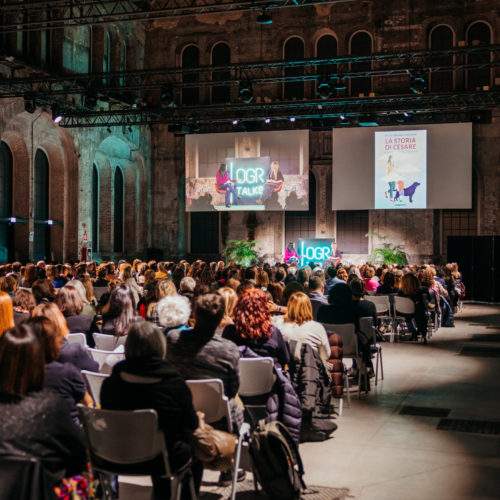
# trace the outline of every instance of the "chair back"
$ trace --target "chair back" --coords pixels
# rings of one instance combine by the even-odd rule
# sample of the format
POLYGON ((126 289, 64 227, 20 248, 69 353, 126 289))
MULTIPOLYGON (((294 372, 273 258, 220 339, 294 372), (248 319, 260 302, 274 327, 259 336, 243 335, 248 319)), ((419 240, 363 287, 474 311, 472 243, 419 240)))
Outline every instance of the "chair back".
POLYGON ((94 339, 96 349, 107 351, 113 351, 117 346, 121 345, 125 345, 127 336, 115 337, 117 336, 107 334, 103 334, 96 332, 92 334, 94 339))
POLYGON ((339 324, 330 324, 322 323, 329 337, 331 333, 336 333, 340 335, 342 339, 343 343, 343 353, 344 357, 357 356, 358 354, 358 340, 355 331, 355 323, 339 324))
POLYGON ((270 392, 275 382, 275 376, 273 371, 274 365, 273 357, 263 357, 261 358, 241 358, 239 362, 240 380, 240 384, 238 394, 243 397, 248 397, 266 394, 270 392))
POLYGON ((91 408, 78 404, 78 411, 87 439, 92 462, 95 457, 106 461, 111 464, 122 465, 138 464, 152 460, 163 455, 165 469, 170 476, 170 472, 164 437, 163 433, 158 428, 158 417, 155 410, 149 409, 130 411, 119 411, 91 408))
POLYGON ((374 344, 376 344, 376 331, 373 324, 373 317, 363 317, 359 319, 359 329, 365 338, 374 344))
POLYGON ((371 302, 375 304, 377 314, 390 314, 390 299, 388 295, 384 295, 376 296, 369 295, 364 297, 364 299, 371 302))
POLYGON ((394 296, 394 307, 396 316, 398 313, 405 314, 414 314, 415 310, 415 306, 413 301, 406 297, 394 296))
POLYGON ((232 431, 232 424, 229 406, 229 400, 224 394, 224 387, 221 379, 206 379, 204 380, 185 380, 191 391, 193 399, 193 406, 196 411, 202 411, 205 415, 205 422, 210 423, 216 422, 225 417, 228 425, 228 430, 232 431))
POLYGON ((84 333, 69 333, 67 337, 67 341, 70 343, 77 343, 81 345, 86 348, 88 347, 87 344, 86 337, 84 333))
POLYGON ((97 373, 85 370, 82 370, 81 373, 84 378, 90 393, 96 405, 100 405, 100 395, 101 387, 103 382, 109 375, 107 374, 97 373))
MULTIPOLYGON (((102 350, 90 348, 88 350, 95 361, 99 364, 99 368, 101 372, 108 366, 108 368, 113 366, 118 362, 125 359, 125 352, 116 353, 109 351, 102 350)), ((107 371, 110 372, 109 368, 107 371)))

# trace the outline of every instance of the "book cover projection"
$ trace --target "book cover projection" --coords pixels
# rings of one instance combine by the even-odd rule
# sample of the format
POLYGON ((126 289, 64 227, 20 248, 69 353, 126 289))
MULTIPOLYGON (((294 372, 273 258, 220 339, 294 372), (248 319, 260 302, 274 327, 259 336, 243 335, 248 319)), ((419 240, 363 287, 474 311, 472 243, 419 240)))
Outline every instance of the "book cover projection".
POLYGON ((186 211, 291 210, 308 210, 308 131, 279 131, 194 135, 186 136, 186 211))
POLYGON ((426 209, 427 189, 426 179, 427 161, 427 130, 409 130, 407 131, 389 131, 375 132, 375 209, 426 209))

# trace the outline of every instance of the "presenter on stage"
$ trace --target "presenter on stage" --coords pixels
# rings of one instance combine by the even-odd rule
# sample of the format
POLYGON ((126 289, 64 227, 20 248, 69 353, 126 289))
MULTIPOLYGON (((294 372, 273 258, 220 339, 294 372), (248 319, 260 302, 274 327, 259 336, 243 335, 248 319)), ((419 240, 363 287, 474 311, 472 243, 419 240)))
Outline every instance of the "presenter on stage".
POLYGON ((326 268, 333 265, 334 266, 338 265, 341 262, 342 254, 338 249, 337 243, 335 238, 333 238, 331 244, 331 251, 328 259, 326 259, 323 263, 323 268, 326 268))
POLYGON ((280 184, 284 182, 283 174, 279 170, 279 161, 273 161, 270 168, 264 187, 263 193, 260 199, 256 200, 256 204, 262 205, 272 194, 277 188, 280 184))
POLYGON ((299 263, 298 262, 300 258, 296 250, 293 242, 290 242, 285 250, 285 252, 284 263, 288 264, 297 263, 299 263))
POLYGON ((225 163, 221 163, 218 171, 216 175, 216 183, 219 190, 225 190, 225 204, 228 209, 231 205, 231 194, 234 200, 237 196, 232 184, 236 183, 236 180, 230 178, 229 174, 227 171, 227 166, 225 163))

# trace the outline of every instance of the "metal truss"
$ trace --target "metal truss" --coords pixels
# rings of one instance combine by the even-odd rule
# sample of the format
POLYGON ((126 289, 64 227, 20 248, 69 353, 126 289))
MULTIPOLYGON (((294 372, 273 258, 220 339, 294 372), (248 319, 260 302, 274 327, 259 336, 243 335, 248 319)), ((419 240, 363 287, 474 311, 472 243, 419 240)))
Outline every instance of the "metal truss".
MULTIPOLYGON (((416 72, 428 74, 455 71, 469 71, 487 68, 496 68, 500 66, 500 44, 492 46, 459 48, 437 51, 416 51, 403 53, 381 54, 361 57, 317 58, 298 61, 277 61, 235 64, 224 66, 203 66, 192 68, 159 68, 117 72, 85 74, 81 73, 58 75, 32 72, 28 77, 0 77, 0 98, 21 96, 27 93, 56 96, 86 93, 91 85, 94 92, 103 95, 118 96, 123 93, 158 90, 164 86, 169 86, 173 92, 178 92, 183 88, 238 85, 242 82, 250 82, 253 86, 261 84, 303 81, 315 81, 326 74, 334 84, 336 80, 375 77, 409 77, 416 72)), ((12 67, 20 69, 20 62, 15 61, 12 67)))
POLYGON ((175 108, 126 109, 100 112, 70 112, 64 116, 60 126, 67 127, 101 127, 165 124, 185 124, 209 130, 223 124, 228 124, 235 120, 239 123, 262 122, 267 118, 274 122, 278 121, 305 120, 338 118, 342 116, 351 117, 358 117, 365 114, 392 115, 407 113, 412 115, 428 113, 437 114, 454 114, 485 110, 500 106, 500 91, 488 91, 484 92, 462 92, 414 95, 393 95, 359 98, 338 98, 326 100, 316 100, 250 104, 198 106, 175 108))
POLYGON ((131 21, 146 21, 169 18, 199 15, 267 9, 271 10, 290 7, 301 7, 322 4, 353 3, 359 0, 138 0, 134 1, 128 0, 52 0, 38 1, 29 2, 22 1, 5 3, 0 6, 0 16, 4 16, 4 21, 0 29, 0 35, 20 31, 30 31, 48 29, 54 29, 74 26, 102 24, 131 21))

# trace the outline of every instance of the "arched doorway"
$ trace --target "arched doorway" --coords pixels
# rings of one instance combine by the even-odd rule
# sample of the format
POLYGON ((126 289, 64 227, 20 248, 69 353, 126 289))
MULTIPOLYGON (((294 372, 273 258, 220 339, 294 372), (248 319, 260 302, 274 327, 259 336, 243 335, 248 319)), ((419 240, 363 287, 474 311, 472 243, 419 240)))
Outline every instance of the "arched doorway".
POLYGON ((34 172, 34 210, 33 214, 34 220, 34 229, 33 256, 35 260, 47 260, 50 256, 50 228, 48 223, 49 217, 49 163, 46 155, 41 149, 37 149, 35 157, 34 172))
POLYGON ((14 225, 10 223, 8 219, 12 216, 12 195, 13 187, 12 180, 13 160, 11 150, 3 140, 0 144, 0 261, 9 261, 14 259, 14 225))

